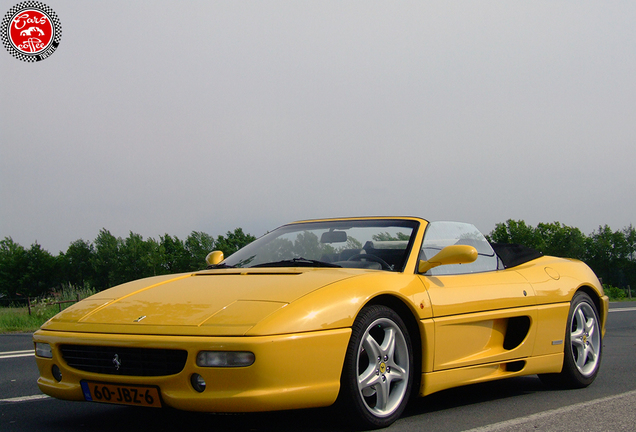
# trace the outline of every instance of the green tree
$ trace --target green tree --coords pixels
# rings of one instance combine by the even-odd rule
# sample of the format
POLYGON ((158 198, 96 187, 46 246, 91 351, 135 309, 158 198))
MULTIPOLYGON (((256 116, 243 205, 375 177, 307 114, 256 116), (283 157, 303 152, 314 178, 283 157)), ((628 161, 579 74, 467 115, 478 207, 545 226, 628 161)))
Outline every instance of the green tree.
POLYGON ((119 252, 121 243, 121 239, 116 238, 103 227, 94 242, 95 248, 95 252, 92 258, 92 264, 95 274, 95 278, 92 284, 97 289, 102 290, 108 288, 117 284, 120 279, 118 276, 119 270, 119 252))
POLYGON ((185 241, 185 248, 188 253, 190 258, 189 269, 191 271, 203 269, 207 266, 205 259, 206 256, 215 249, 215 242, 212 236, 203 232, 192 231, 185 241))
POLYGON ((396 236, 392 236, 389 232, 385 232, 383 233, 379 233, 372 236, 373 240, 376 241, 408 241, 410 238, 410 236, 404 233, 400 232, 397 233, 396 236))
MULTIPOLYGON (((587 240, 587 244, 585 260, 595 272, 598 276, 602 278, 604 283, 619 287, 627 285, 630 277, 626 272, 629 272, 633 262, 633 255, 627 238, 624 231, 612 231, 609 226, 605 225, 592 233, 587 240)), ((631 231, 627 230, 627 234, 631 236, 631 231)))
POLYGON ((551 223, 539 223, 534 233, 542 238, 543 249, 542 252, 547 255, 580 259, 584 259, 586 247, 585 240, 585 235, 577 228, 562 225, 558 222, 551 223))
POLYGON ((88 286, 101 290, 132 280, 155 275, 199 270, 206 267, 205 258, 208 253, 216 249, 223 250, 227 256, 256 239, 239 228, 219 238, 219 243, 215 249, 216 242, 213 237, 203 232, 193 231, 184 242, 167 234, 161 237, 159 242, 152 238, 144 240, 142 236, 131 231, 127 238, 116 237, 103 227, 93 243, 82 240, 72 242, 65 253, 61 252, 57 256, 53 256, 36 242, 28 250, 7 237, 0 242, 0 294, 4 295, 4 302, 8 298, 15 299, 17 294, 25 296, 38 296, 65 283, 83 287, 88 286))
POLYGON ((159 242, 153 238, 150 237, 145 240, 145 246, 148 251, 148 256, 145 261, 146 266, 148 270, 148 275, 153 276, 163 274, 162 268, 163 256, 163 252, 159 242))
POLYGON ((120 241, 118 260, 119 264, 115 282, 118 284, 142 278, 156 275, 157 270, 159 267, 159 259, 157 258, 159 246, 157 242, 152 239, 144 241, 142 236, 131 231, 126 239, 120 241))
POLYGON ((61 274, 61 279, 75 286, 84 287, 95 279, 95 272, 92 263, 93 257, 95 250, 91 243, 80 239, 72 242, 65 253, 60 253, 57 260, 60 262, 61 274))
POLYGON ((26 252, 26 270, 22 280, 21 286, 22 294, 27 296, 34 297, 45 294, 60 283, 56 266, 56 259, 47 251, 43 249, 38 243, 34 243, 26 252))
POLYGON ((293 253, 295 257, 302 257, 312 259, 319 259, 326 249, 321 244, 317 235, 311 232, 306 231, 302 233, 298 233, 295 240, 294 239, 293 253))
POLYGON ((496 224, 495 228, 488 236, 489 241, 500 243, 520 244, 529 247, 542 251, 545 247, 545 243, 541 237, 533 227, 529 226, 522 220, 517 221, 510 219, 503 223, 496 224))
POLYGON ((607 284, 618 287, 636 286, 636 230, 631 226, 619 231, 612 231, 608 225, 600 227, 589 236, 585 236, 579 229, 563 225, 558 222, 548 223, 539 223, 536 228, 529 226, 523 221, 508 220, 504 223, 497 224, 494 230, 488 236, 491 241, 505 243, 517 243, 537 249, 547 255, 580 259, 586 262, 599 277, 607 284))
POLYGON ((636 291, 636 229, 631 225, 628 227, 624 228, 623 232, 625 239, 626 246, 628 257, 625 267, 626 281, 633 291, 636 291))
MULTIPOLYGON (((272 262, 277 261, 286 260, 294 258, 293 251, 294 247, 294 243, 290 240, 286 238, 276 238, 260 249, 259 259, 263 261, 268 261, 272 262)), ((247 263, 251 262, 252 258, 251 257, 247 263)))
POLYGON ((162 273, 167 274, 186 272, 190 270, 190 255, 183 241, 175 237, 166 234, 160 237, 159 250, 161 257, 161 264, 160 264, 162 273))
POLYGON ((14 242, 11 237, 5 237, 0 243, 0 291, 11 299, 15 298, 17 292, 21 292, 28 264, 27 252, 22 246, 14 242))
POLYGON ((222 251, 226 257, 232 254, 237 251, 241 248, 247 245, 256 239, 253 235, 247 234, 243 232, 242 228, 237 228, 232 232, 228 231, 225 237, 221 235, 218 236, 215 243, 216 244, 215 248, 222 251))

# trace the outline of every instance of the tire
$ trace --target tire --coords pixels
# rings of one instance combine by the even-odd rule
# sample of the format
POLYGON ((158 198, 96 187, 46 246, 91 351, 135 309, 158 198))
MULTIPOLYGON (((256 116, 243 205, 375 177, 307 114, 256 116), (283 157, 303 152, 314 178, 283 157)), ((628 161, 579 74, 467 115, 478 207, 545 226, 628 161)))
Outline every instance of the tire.
POLYGON ((589 386, 597 376, 600 366, 602 354, 602 339, 599 316, 596 306, 587 293, 578 291, 573 297, 568 317, 564 349, 564 360, 562 372, 557 374, 544 374, 539 376, 544 383, 550 386, 562 388, 581 388, 589 386))
POLYGON ((352 326, 352 333, 346 355, 341 381, 341 389, 339 397, 339 405, 344 414, 355 426, 374 429, 387 427, 400 417, 408 402, 414 375, 413 354, 412 344, 406 326, 398 314, 386 306, 374 305, 363 308, 352 326))

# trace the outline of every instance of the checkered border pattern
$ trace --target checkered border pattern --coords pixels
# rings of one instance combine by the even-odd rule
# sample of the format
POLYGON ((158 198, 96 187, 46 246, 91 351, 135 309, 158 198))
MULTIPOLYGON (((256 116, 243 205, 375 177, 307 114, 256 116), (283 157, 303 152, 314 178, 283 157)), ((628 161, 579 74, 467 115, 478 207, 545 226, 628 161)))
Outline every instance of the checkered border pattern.
POLYGON ((27 9, 35 9, 47 15, 52 23, 53 33, 51 46, 56 49, 60 42, 62 34, 62 29, 61 24, 57 16, 53 10, 42 2, 34 1, 26 1, 17 4, 10 9, 5 15, 0 26, 0 35, 3 44, 9 53, 13 55, 17 59, 28 62, 34 62, 43 60, 39 53, 30 55, 22 52, 16 49, 11 42, 9 35, 9 29, 13 18, 21 11, 27 9))

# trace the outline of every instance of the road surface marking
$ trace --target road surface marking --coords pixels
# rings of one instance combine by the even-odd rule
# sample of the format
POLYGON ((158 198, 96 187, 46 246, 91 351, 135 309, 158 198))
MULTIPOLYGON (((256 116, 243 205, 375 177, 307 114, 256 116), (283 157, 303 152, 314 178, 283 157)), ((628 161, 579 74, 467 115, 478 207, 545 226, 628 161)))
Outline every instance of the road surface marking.
POLYGON ((609 312, 617 312, 632 311, 636 311, 636 307, 633 307, 629 308, 619 308, 609 309, 609 312))
POLYGON ((50 398, 50 396, 42 394, 38 395, 37 395, 18 397, 4 399, 0 399, 0 403, 13 403, 29 401, 38 400, 49 398, 50 398))
POLYGON ((520 425, 525 423, 542 419, 566 413, 572 411, 590 407, 599 404, 629 396, 636 395, 636 390, 628 392, 576 404, 552 410, 550 410, 527 416, 518 418, 464 431, 465 432, 495 432, 495 431, 520 425))
POLYGON ((0 359, 14 358, 21 357, 34 356, 35 354, 33 349, 29 350, 13 351, 4 352, 0 352, 0 359))

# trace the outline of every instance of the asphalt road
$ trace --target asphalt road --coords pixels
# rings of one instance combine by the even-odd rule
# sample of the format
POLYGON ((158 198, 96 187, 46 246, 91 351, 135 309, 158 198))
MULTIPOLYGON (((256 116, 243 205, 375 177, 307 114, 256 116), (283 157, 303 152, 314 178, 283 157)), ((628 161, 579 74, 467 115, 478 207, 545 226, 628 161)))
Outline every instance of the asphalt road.
MULTIPOLYGON (((468 431, 472 432, 509 431, 521 432, 528 431, 636 431, 636 307, 635 303, 611 303, 601 370, 595 382, 587 389, 554 391, 548 389, 534 376, 511 379, 448 390, 416 400, 388 431, 468 431)), ((323 409, 243 415, 224 415, 148 409, 56 400, 42 395, 37 387, 36 381, 38 374, 33 357, 31 334, 0 335, 0 431, 125 431, 132 430, 155 431, 170 429, 178 430, 253 431, 296 430, 300 431, 343 430, 335 413, 329 409, 323 409)))

